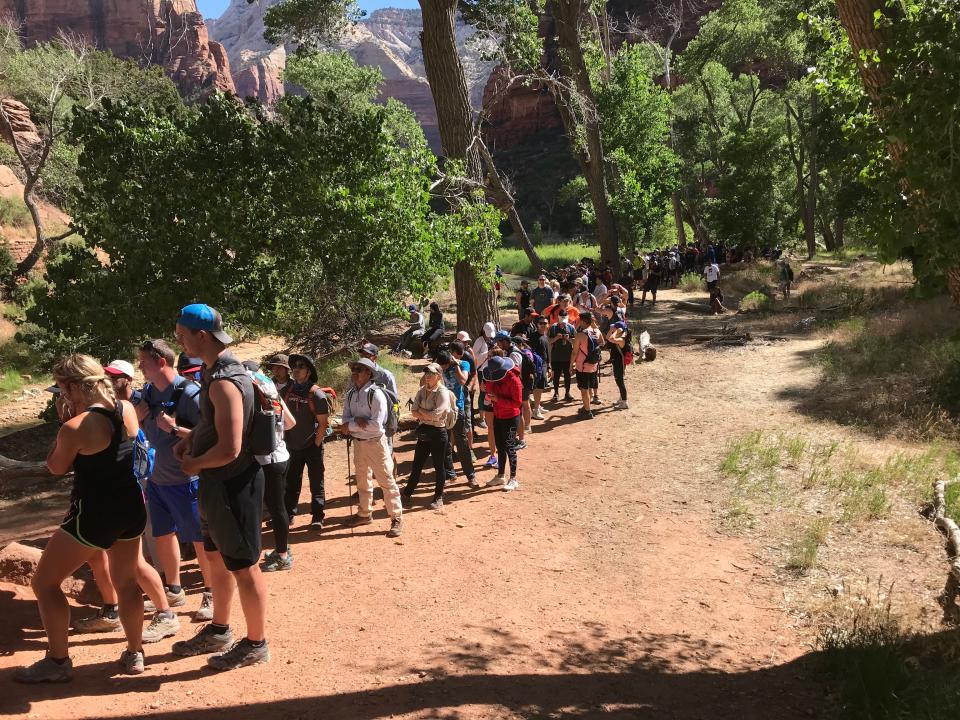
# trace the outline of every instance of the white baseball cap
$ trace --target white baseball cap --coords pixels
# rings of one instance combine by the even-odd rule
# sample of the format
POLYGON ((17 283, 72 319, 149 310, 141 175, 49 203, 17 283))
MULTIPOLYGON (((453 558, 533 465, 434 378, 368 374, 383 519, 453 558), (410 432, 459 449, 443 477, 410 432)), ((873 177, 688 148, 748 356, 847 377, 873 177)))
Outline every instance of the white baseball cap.
POLYGON ((135 371, 133 365, 127 361, 121 360, 114 360, 102 369, 108 374, 115 376, 124 376, 130 379, 134 379, 135 371))

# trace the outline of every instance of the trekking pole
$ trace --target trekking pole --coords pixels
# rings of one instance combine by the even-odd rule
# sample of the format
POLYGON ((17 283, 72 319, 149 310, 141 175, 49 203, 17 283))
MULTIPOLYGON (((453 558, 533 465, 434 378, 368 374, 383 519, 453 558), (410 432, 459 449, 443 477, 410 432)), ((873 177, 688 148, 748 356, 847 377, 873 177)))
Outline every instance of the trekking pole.
MULTIPOLYGON (((354 515, 353 509, 352 490, 353 481, 352 480, 351 457, 352 441, 352 437, 348 435, 346 438, 347 462, 348 470, 348 494, 351 517, 354 515)), ((353 528, 351 528, 351 534, 353 534, 353 528)))

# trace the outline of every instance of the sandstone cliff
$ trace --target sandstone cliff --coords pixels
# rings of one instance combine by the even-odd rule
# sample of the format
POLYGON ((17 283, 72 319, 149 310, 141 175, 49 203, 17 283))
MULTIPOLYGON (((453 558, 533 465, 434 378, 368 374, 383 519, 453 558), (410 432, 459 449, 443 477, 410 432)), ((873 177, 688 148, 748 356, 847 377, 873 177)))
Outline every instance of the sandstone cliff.
MULTIPOLYGON (((386 9, 375 10, 370 16, 347 30, 337 47, 348 51, 362 65, 379 66, 385 78, 381 98, 393 97, 403 102, 415 112, 432 147, 439 150, 439 137, 435 107, 425 75, 419 37, 422 27, 419 10, 386 9)), ((265 0, 250 5, 246 0, 234 0, 220 18, 208 22, 211 36, 226 48, 238 95, 255 97, 265 103, 272 103, 284 92, 282 73, 286 60, 287 48, 268 44, 263 38, 263 16, 266 10, 280 0, 265 0)), ((473 33, 471 27, 460 24, 456 31, 473 104, 478 109, 483 97, 483 89, 493 64, 479 60, 479 55, 467 42, 473 33)))
POLYGON ((234 87, 226 52, 220 44, 209 39, 207 27, 193 0, 89 0, 0 0, 0 14, 15 17, 21 25, 23 38, 27 44, 49 41, 65 30, 78 34, 97 47, 140 62, 162 65, 185 97, 198 97, 217 89, 233 93, 234 87))

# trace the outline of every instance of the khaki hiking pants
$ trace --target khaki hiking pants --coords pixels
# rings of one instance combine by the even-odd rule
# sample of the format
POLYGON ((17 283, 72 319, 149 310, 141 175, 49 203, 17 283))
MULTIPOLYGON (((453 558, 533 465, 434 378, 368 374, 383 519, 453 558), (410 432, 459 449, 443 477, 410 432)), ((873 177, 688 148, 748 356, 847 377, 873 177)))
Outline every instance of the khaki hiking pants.
POLYGON ((383 491, 385 505, 390 518, 399 518, 402 514, 402 509, 399 489, 393 474, 394 468, 390 450, 385 435, 379 438, 366 440, 354 439, 354 459, 356 467, 356 478, 359 496, 359 507, 358 514, 363 517, 368 517, 372 510, 373 483, 369 475, 373 476, 383 491))

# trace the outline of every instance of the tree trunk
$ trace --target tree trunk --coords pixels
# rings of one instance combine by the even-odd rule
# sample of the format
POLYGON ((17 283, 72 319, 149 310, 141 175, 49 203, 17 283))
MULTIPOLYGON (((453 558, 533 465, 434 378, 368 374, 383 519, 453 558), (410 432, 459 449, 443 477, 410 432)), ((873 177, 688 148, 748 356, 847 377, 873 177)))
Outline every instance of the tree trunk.
MULTIPOLYGON (((455 23, 457 4, 455 0, 420 0, 423 28, 420 38, 427 78, 436 107, 443 157, 465 161, 466 176, 479 183, 483 183, 483 170, 478 148, 472 144, 473 124, 466 80, 456 46, 455 23)), ((461 261, 454 266, 454 275, 458 323, 458 327, 475 335, 481 332, 483 323, 490 321, 500 324, 493 287, 487 289, 469 262, 461 261)))
POLYGON ((844 245, 845 219, 842 215, 838 215, 835 220, 834 225, 833 233, 835 240, 836 248, 840 250, 844 245))
POLYGON ((676 229, 677 244, 680 251, 685 250, 687 241, 683 216, 682 205, 679 192, 675 190, 671 196, 671 200, 674 214, 674 218, 676 229))
POLYGON ((821 233, 823 235, 825 247, 829 251, 837 250, 839 246, 837 245, 835 236, 829 219, 820 214, 818 217, 821 233))
POLYGON ((557 29, 563 69, 566 76, 572 81, 579 96, 575 105, 572 97, 567 92, 553 93, 558 100, 567 105, 567 112, 561 111, 561 115, 587 183, 596 219, 597 235, 601 253, 601 262, 619 263, 619 249, 616 229, 608 197, 608 181, 595 99, 581 44, 580 25, 585 8, 583 0, 554 0, 551 6, 557 29), (584 107, 582 123, 575 123, 577 115, 573 107, 584 107))
POLYGON ((545 270, 544 266, 523 225, 515 208, 512 204, 507 211, 507 215, 513 230, 522 248, 530 261, 534 274, 539 274, 545 270))
POLYGON ((17 265, 13 274, 14 278, 21 278, 26 276, 36 265, 45 252, 47 245, 47 240, 44 230, 39 208, 33 195, 34 182, 28 179, 24 186, 23 197, 24 202, 31 216, 35 230, 35 239, 34 244, 30 251, 17 265))
POLYGON ((817 198, 819 187, 819 172, 817 156, 817 136, 815 127, 815 116, 817 109, 817 93, 813 90, 810 103, 811 115, 808 125, 807 152, 809 176, 805 211, 809 219, 805 223, 808 259, 812 259, 816 253, 816 232, 817 198))

